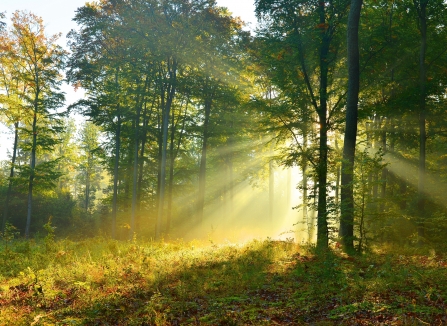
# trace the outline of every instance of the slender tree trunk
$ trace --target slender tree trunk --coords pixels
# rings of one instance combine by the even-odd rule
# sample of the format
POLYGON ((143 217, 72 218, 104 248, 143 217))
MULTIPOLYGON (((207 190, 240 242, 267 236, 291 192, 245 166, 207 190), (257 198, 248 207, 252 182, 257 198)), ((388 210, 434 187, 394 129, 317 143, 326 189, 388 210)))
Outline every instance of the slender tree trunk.
POLYGON ((327 205, 327 159, 328 155, 327 138, 327 131, 326 114, 322 114, 320 118, 320 140, 319 153, 318 176, 318 189, 317 220, 317 248, 324 249, 328 247, 328 236, 327 205))
POLYGON ((31 221, 32 210, 33 198, 33 189, 35 173, 36 160, 37 138, 37 117, 39 106, 38 102, 40 94, 39 81, 39 75, 35 75, 35 83, 37 88, 36 91, 33 106, 34 111, 32 129, 32 143, 30 163, 30 173, 28 189, 28 203, 26 224, 25 231, 25 238, 27 239, 29 238, 31 221))
POLYGON ((31 153, 30 168, 30 172, 28 190, 28 204, 26 224, 25 231, 25 238, 27 239, 29 238, 31 221, 32 210, 33 196, 33 187, 35 174, 36 158, 37 136, 37 102, 38 96, 36 96, 34 112, 32 130, 33 135, 32 138, 32 146, 31 153))
MULTIPOLYGON (((308 189, 307 166, 307 158, 303 157, 301 166, 302 168, 302 216, 303 222, 307 224, 306 225, 308 236, 308 243, 310 244, 312 241, 312 237, 311 230, 313 230, 313 226, 311 224, 309 220, 308 211, 308 189)), ((303 150, 306 150, 307 146, 307 134, 308 133, 304 132, 303 139, 303 150)))
POLYGON ((205 199, 206 181, 206 175, 207 153, 207 145, 209 134, 208 130, 212 103, 212 93, 207 94, 207 98, 205 102, 205 114, 203 128, 203 137, 201 158, 200 162, 199 175, 199 189, 198 193, 197 214, 197 222, 201 223, 203 219, 203 215, 205 199))
MULTIPOLYGON (((133 184, 132 182, 133 178, 134 154, 135 146, 127 146, 127 155, 125 156, 126 160, 126 167, 122 170, 123 180, 123 200, 122 204, 123 206, 123 210, 129 210, 130 216, 130 222, 128 231, 131 232, 132 216, 131 210, 132 198, 132 190, 133 184)), ((133 118, 131 130, 135 130, 136 126, 135 125, 135 120, 133 118)))
POLYGON ((157 132, 158 140, 157 138, 158 148, 158 152, 157 163, 158 161, 157 170, 157 183, 156 196, 154 206, 155 206, 158 213, 157 214, 159 213, 159 208, 161 189, 161 180, 162 160, 163 144, 162 125, 162 119, 164 103, 164 99, 162 97, 161 101, 161 105, 159 111, 157 115, 157 132), (161 108, 161 113, 160 111, 161 108))
MULTIPOLYGON (((328 156, 327 135, 328 128, 327 123, 327 106, 328 66, 327 60, 329 49, 329 41, 325 33, 322 38, 322 43, 320 51, 320 105, 318 111, 319 122, 320 126, 319 133, 319 150, 318 169, 317 173, 318 177, 318 204, 317 209, 318 213, 317 218, 317 248, 324 249, 328 247, 328 224, 327 219, 328 215, 327 210, 327 160, 328 156)), ((324 3, 320 13, 320 23, 325 25, 325 20, 324 3)))
POLYGON ((115 150, 114 173, 113 189, 112 210, 112 238, 116 240, 116 233, 117 211, 117 199, 118 191, 119 169, 120 151, 121 143, 120 145, 121 122, 121 118, 120 109, 118 103, 117 112, 117 118, 115 140, 115 150))
POLYGON ((274 184, 275 184, 274 179, 274 164, 272 159, 270 159, 269 164, 269 222, 271 223, 273 222, 274 208, 274 199, 275 195, 274 193, 275 189, 274 184))
POLYGON ((228 215, 231 216, 233 215, 234 201, 233 203, 234 195, 234 184, 233 165, 233 154, 230 154, 228 160, 228 172, 229 176, 228 187, 229 196, 228 201, 228 215))
POLYGON ((130 234, 130 238, 132 238, 135 231, 137 203, 138 179, 138 168, 139 162, 138 157, 140 137, 140 119, 142 107, 144 100, 146 89, 147 89, 149 80, 147 76, 146 77, 144 87, 141 95, 141 89, 138 95, 137 103, 136 108, 135 125, 134 142, 133 165, 132 192, 131 213, 130 234))
POLYGON ((308 211, 308 215, 310 215, 309 220, 309 234, 311 237, 311 239, 313 239, 315 231, 315 227, 316 223, 315 223, 317 211, 316 212, 315 207, 318 207, 318 182, 317 177, 314 177, 313 182, 313 187, 312 191, 314 195, 313 198, 313 207, 309 213, 308 211))
MULTIPOLYGON (((387 175, 388 175, 386 166, 382 168, 381 183, 381 198, 380 211, 384 213, 385 207, 386 192, 387 184, 387 175)), ((387 122, 385 122, 382 132, 382 147, 383 153, 386 153, 387 149, 387 133, 386 135, 387 122)))
MULTIPOLYGON (((172 215, 173 192, 174 184, 174 168, 175 160, 178 154, 185 129, 186 117, 188 110, 189 97, 186 103, 180 134, 178 137, 176 148, 174 148, 175 134, 176 128, 178 121, 175 124, 174 119, 174 114, 172 117, 172 127, 170 147, 170 162, 169 181, 168 200, 166 233, 168 234, 170 232, 172 215)), ((181 111, 178 115, 180 116, 181 111)))
POLYGON ((342 182, 341 195, 341 205, 340 233, 345 251, 350 252, 354 251, 353 237, 354 239, 354 203, 353 184, 354 166, 355 150, 357 131, 358 102, 360 83, 359 56, 358 34, 362 0, 351 0, 351 5, 348 20, 347 45, 348 49, 348 69, 349 75, 346 114, 346 125, 344 141, 342 169, 341 184, 342 182))
POLYGON ((148 120, 146 115, 147 111, 147 102, 144 102, 144 109, 142 115, 143 115, 142 120, 142 131, 140 131, 141 137, 141 146, 140 153, 138 161, 139 161, 138 181, 137 184, 137 198, 138 208, 140 211, 141 207, 141 196, 143 179, 144 157, 145 148, 147 137, 147 130, 148 120))
POLYGON ((87 214, 88 212, 89 205, 90 191, 90 177, 91 159, 91 153, 89 148, 87 160, 86 179, 85 199, 85 210, 87 214))
POLYGON ((171 125, 171 131, 169 149, 170 156, 169 175, 168 195, 167 210, 167 216, 166 233, 168 234, 170 230, 171 225, 172 209, 173 183, 174 185, 174 165, 175 161, 174 148, 175 134, 176 130, 175 117, 174 110, 172 110, 171 125))
POLYGON ((429 0, 413 0, 418 13, 419 22, 420 38, 419 74, 419 136, 420 140, 419 153, 419 169, 418 192, 418 206, 417 204, 419 219, 418 235, 422 238, 425 236, 423 218, 424 220, 425 202, 425 198, 424 191, 425 187, 426 159, 426 138, 427 140, 426 131, 426 89, 427 71, 425 61, 427 45, 427 19, 426 8, 429 0))
POLYGON ((138 104, 136 115, 135 128, 134 152, 133 171, 132 192, 131 215, 130 233, 130 237, 133 237, 135 230, 136 211, 137 201, 137 190, 138 164, 138 160, 139 138, 139 130, 140 118, 141 106, 138 104))
POLYGON ((9 204, 12 191, 12 187, 14 174, 14 169, 17 155, 18 139, 18 130, 19 122, 15 122, 14 125, 14 140, 12 157, 11 162, 10 173, 8 182, 8 186, 3 213, 2 224, 2 230, 1 228, 2 234, 3 234, 5 230, 7 219, 8 221, 9 208, 9 204))
MULTIPOLYGON (((338 208, 340 193, 340 186, 341 170, 341 166, 337 165, 336 170, 336 176, 335 195, 335 204, 338 208)), ((335 148, 338 152, 339 149, 338 142, 336 138, 335 140, 335 148)))
POLYGON ((143 129, 141 137, 141 148, 139 162, 139 173, 138 182, 137 197, 138 209, 141 210, 141 200, 143 181, 144 162, 144 158, 146 143, 148 136, 148 126, 150 119, 151 121, 152 114, 155 110, 154 109, 156 98, 156 96, 154 96, 150 111, 147 116, 147 102, 144 103, 143 120, 143 129))
MULTIPOLYGON (((177 64, 176 59, 168 60, 169 85, 166 88, 166 94, 167 96, 165 105, 162 105, 163 112, 162 113, 162 145, 161 162, 160 181, 159 196, 158 211, 156 227, 156 239, 160 239, 161 233, 164 208, 165 185, 166 173, 167 147, 168 135, 168 128, 170 113, 172 102, 174 98, 176 90, 176 82, 177 64)), ((161 90, 164 93, 164 89, 161 90)), ((163 98, 164 94, 163 93, 162 98, 163 98)))
POLYGON ((320 99, 320 103, 317 111, 320 125, 319 134, 319 155, 317 171, 318 179, 318 199, 317 208, 318 212, 317 219, 317 247, 319 250, 328 248, 329 234, 328 224, 327 197, 327 170, 328 148, 327 142, 328 140, 327 134, 328 130, 327 111, 327 107, 328 95, 327 90, 328 86, 329 60, 329 49, 332 36, 332 32, 327 27, 325 1, 319 2, 319 26, 321 26, 321 44, 319 57, 320 77, 319 93, 320 99))

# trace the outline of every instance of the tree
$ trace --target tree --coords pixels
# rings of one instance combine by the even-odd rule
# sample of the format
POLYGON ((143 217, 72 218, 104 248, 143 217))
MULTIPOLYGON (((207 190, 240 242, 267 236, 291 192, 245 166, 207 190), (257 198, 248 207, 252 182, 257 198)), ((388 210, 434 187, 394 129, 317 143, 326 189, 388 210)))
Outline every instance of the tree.
POLYGON ((274 57, 282 68, 271 70, 280 72, 274 80, 287 80, 294 86, 296 91, 302 91, 299 95, 305 97, 308 102, 308 106, 312 107, 318 118, 318 154, 314 161, 318 184, 317 221, 317 247, 322 249, 327 247, 329 241, 327 188, 328 184, 328 132, 331 127, 332 120, 340 109, 340 105, 345 93, 337 90, 334 81, 338 50, 341 43, 338 37, 341 24, 346 12, 347 6, 347 1, 282 1, 258 0, 256 4, 256 11, 258 18, 262 18, 266 24, 263 30, 262 37, 271 42, 269 47, 274 57), (284 69, 288 65, 289 76, 284 69), (297 72, 300 79, 296 78, 297 72), (330 95, 335 97, 331 100, 330 95))
POLYGON ((352 252, 354 248, 353 243, 354 231, 354 199, 353 184, 355 151, 357 134, 358 104, 360 83, 359 48, 358 37, 360 14, 363 0, 352 0, 348 20, 347 44, 348 72, 349 76, 348 81, 348 87, 346 111, 346 119, 342 166, 341 185, 341 210, 340 227, 339 231, 346 251, 352 252))
POLYGON ((87 122, 81 130, 79 134, 79 147, 81 151, 79 169, 84 186, 83 196, 83 207, 88 214, 92 206, 92 198, 96 189, 98 189, 101 178, 99 166, 99 144, 100 128, 91 122, 87 122))
POLYGON ((23 96, 26 108, 30 113, 30 121, 25 122, 28 127, 23 128, 31 138, 29 149, 31 155, 29 168, 28 195, 28 206, 25 233, 27 239, 29 236, 32 212, 33 190, 36 175, 36 154, 39 149, 51 149, 58 141, 53 135, 60 131, 57 110, 64 102, 64 95, 59 90, 62 80, 62 71, 64 64, 65 51, 55 43, 59 35, 46 38, 42 19, 30 13, 17 11, 13 14, 10 35, 12 45, 9 54, 18 66, 17 77, 27 86, 23 96))
POLYGON ((12 190, 19 139, 19 125, 24 116, 23 109, 24 105, 23 100, 26 87, 24 82, 18 77, 20 69, 10 54, 13 46, 9 33, 6 29, 0 28, 0 41, 3 45, 0 57, 0 88, 4 90, 4 94, 0 94, 0 99, 2 116, 6 125, 12 125, 14 129, 14 139, 10 165, 10 169, 7 192, 4 204, 1 230, 3 233, 9 214, 9 203, 12 190))

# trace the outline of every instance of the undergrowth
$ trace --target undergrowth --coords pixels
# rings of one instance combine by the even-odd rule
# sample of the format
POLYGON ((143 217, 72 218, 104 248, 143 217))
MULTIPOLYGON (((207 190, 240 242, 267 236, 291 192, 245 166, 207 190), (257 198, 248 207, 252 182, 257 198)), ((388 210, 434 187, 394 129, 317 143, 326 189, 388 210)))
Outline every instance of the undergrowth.
POLYGON ((0 253, 3 262, 0 266, 0 325, 246 325, 300 325, 304 324, 327 325, 372 325, 377 324, 394 325, 447 324, 447 265, 443 257, 433 254, 370 253, 360 257, 350 257, 331 251, 316 256, 310 248, 301 248, 290 241, 256 240, 245 244, 205 245, 199 242, 144 242, 135 240, 126 242, 97 238, 76 242, 46 238, 42 241, 4 241, 0 253))

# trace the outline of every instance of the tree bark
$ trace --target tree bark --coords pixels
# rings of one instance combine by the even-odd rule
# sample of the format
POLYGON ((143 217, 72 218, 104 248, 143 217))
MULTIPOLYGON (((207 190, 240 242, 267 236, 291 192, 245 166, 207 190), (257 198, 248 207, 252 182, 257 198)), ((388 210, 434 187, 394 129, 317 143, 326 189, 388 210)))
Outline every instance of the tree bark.
POLYGON ((39 103, 38 105, 40 93, 39 81, 40 82, 38 73, 35 76, 36 91, 33 106, 34 113, 33 117, 32 132, 32 143, 30 165, 30 172, 28 190, 28 203, 26 224, 25 231, 25 238, 28 239, 29 237, 31 221, 32 210, 33 194, 33 189, 35 173, 36 158, 37 140, 37 116, 39 108, 39 103))
POLYGON ((172 110, 171 125, 171 131, 169 149, 170 156, 169 175, 168 195, 167 210, 167 214, 166 233, 168 234, 171 226, 172 208, 173 187, 174 181, 174 167, 175 159, 174 150, 174 146, 176 127, 174 110, 172 110))
POLYGON ((175 95, 176 87, 177 61, 174 59, 168 59, 168 67, 169 81, 166 87, 166 94, 163 86, 161 90, 162 92, 162 142, 161 159, 160 180, 158 210, 156 226, 156 239, 160 239, 162 227, 162 223, 164 208, 165 185, 166 173, 167 148, 168 132, 168 127, 171 107, 175 95), (166 103, 163 100, 166 95, 166 103))
MULTIPOLYGON (((179 122, 174 123, 174 114, 172 117, 172 127, 170 147, 170 161, 169 182, 168 199, 167 212, 167 216, 166 233, 168 234, 170 230, 172 217, 173 187, 174 189, 174 166, 176 157, 177 157, 185 129, 186 117, 188 110, 189 97, 187 98, 186 103, 180 134, 177 141, 176 148, 174 148, 175 135, 176 127, 179 122)), ((180 116, 181 111, 178 115, 180 116)))
MULTIPOLYGON (((382 167, 381 184, 381 196, 380 211, 384 213, 385 207, 386 192, 387 184, 387 180, 388 172, 386 167, 382 167)), ((383 153, 386 153, 387 149, 387 136, 386 132, 387 125, 387 121, 385 121, 384 125, 382 128, 382 149, 383 153)))
POLYGON ((115 150, 114 173, 113 189, 112 208, 112 238, 116 240, 116 232, 117 210, 117 201, 118 189, 119 169, 120 151, 121 143, 120 145, 121 122, 121 118, 120 109, 118 103, 117 112, 117 119, 115 141, 115 150))
MULTIPOLYGON (((319 62, 320 70, 320 84, 319 88, 320 104, 317 111, 320 125, 319 134, 319 153, 317 173, 318 177, 318 201, 317 208, 318 212, 317 219, 317 249, 326 249, 328 246, 328 225, 327 218, 328 214, 327 209, 327 160, 328 156, 327 135, 328 130, 327 117, 327 104, 328 96, 327 92, 328 84, 328 74, 329 70, 328 63, 328 58, 330 41, 330 37, 324 27, 321 27, 321 42, 319 62)), ((321 1, 319 6, 320 26, 326 26, 325 2, 321 1)))
POLYGON ((138 178, 138 167, 139 163, 138 156, 140 137, 140 118, 142 107, 144 100, 146 90, 148 86, 149 79, 146 77, 142 94, 139 92, 137 101, 136 106, 135 127, 134 140, 133 176, 132 185, 132 194, 131 213, 130 234, 130 238, 132 238, 135 231, 135 226, 137 202, 138 178))
MULTIPOLYGON (((308 243, 311 244, 312 240, 313 233, 310 231, 314 229, 309 220, 308 209, 308 189, 307 166, 307 158, 303 156, 301 164, 302 172, 302 218, 304 223, 306 223, 307 230, 308 236, 308 243)), ((307 147, 307 143, 308 139, 307 130, 303 130, 303 151, 306 151, 307 147)))
POLYGON ((274 188, 275 190, 274 183, 274 168, 273 159, 270 159, 269 164, 269 223, 273 223, 274 205, 274 188))
POLYGON ((426 138, 427 140, 426 131, 426 90, 427 70, 425 62, 427 43, 427 19, 426 8, 429 0, 414 0, 414 4, 417 10, 419 22, 420 38, 419 72, 419 144, 419 169, 418 192, 418 204, 417 204, 419 220, 418 233, 419 237, 423 238, 425 235, 423 222, 425 206, 425 198, 424 194, 425 184, 426 162, 426 138))
POLYGON ((208 132, 212 101, 212 95, 209 89, 210 93, 206 95, 205 106, 204 105, 205 113, 203 128, 203 135, 202 150, 199 171, 199 188, 198 192, 197 213, 197 222, 201 223, 203 219, 203 214, 205 199, 206 177, 207 151, 207 146, 209 135, 209 130, 208 132))
POLYGON ((85 210, 87 214, 88 212, 89 205, 90 191, 90 177, 91 159, 91 152, 89 147, 87 155, 87 159, 86 178, 85 198, 85 210))
POLYGON ((354 201, 353 184, 355 149, 357 132, 358 102, 360 83, 359 56, 358 34, 362 0, 351 0, 351 5, 348 20, 347 42, 348 66, 348 86, 346 116, 346 125, 344 141, 341 183, 341 214, 339 234, 342 239, 343 247, 346 252, 352 252, 354 249, 354 201))

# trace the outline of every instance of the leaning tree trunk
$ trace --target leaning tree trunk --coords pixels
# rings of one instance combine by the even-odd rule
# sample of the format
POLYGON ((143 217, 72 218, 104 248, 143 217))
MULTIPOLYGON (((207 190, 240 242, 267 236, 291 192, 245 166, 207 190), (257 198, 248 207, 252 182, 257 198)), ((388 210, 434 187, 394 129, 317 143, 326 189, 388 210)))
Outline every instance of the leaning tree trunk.
POLYGON ((360 16, 362 4, 362 0, 351 0, 351 5, 348 20, 347 42, 348 64, 348 87, 346 113, 346 122, 343 152, 341 184, 341 214, 339 234, 342 239, 343 246, 345 251, 350 252, 354 251, 354 204, 353 183, 354 167, 355 149, 357 132, 358 100, 360 84, 359 56, 358 33, 360 16))

